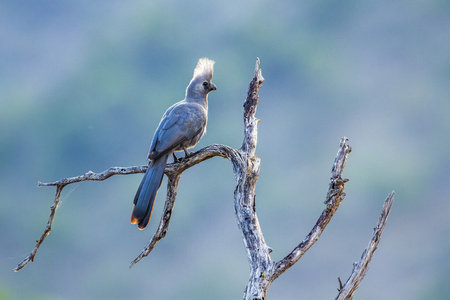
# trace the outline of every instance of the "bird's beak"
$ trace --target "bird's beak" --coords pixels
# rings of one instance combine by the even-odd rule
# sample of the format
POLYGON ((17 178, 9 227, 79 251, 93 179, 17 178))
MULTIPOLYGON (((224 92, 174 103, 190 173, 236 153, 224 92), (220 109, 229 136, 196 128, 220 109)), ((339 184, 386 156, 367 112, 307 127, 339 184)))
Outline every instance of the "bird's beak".
POLYGON ((217 90, 217 88, 215 84, 213 83, 211 83, 210 90, 212 91, 213 90, 217 90))

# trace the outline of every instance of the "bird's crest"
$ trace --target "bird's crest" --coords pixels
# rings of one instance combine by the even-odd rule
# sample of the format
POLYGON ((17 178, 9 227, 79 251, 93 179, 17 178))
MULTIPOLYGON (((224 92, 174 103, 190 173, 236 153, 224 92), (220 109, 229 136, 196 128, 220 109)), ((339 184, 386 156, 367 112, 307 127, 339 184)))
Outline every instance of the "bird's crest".
POLYGON ((213 67, 215 62, 214 61, 207 58, 200 58, 194 70, 193 78, 204 78, 210 80, 212 79, 213 73, 213 67))

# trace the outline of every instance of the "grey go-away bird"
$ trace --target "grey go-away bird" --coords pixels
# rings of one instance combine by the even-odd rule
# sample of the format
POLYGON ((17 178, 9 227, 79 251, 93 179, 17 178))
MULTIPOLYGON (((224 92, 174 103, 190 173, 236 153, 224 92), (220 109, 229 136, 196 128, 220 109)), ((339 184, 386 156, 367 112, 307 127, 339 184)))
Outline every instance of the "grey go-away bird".
POLYGON ((208 106, 208 93, 216 89, 215 84, 211 82, 213 74, 213 69, 214 61, 202 57, 198 62, 194 71, 192 79, 186 89, 185 99, 171 106, 164 114, 154 134, 148 156, 149 166, 141 182, 134 199, 134 208, 131 217, 131 224, 138 224, 138 229, 144 229, 149 222, 152 212, 154 201, 158 190, 161 184, 166 164, 169 157, 176 151, 185 151, 185 157, 189 156, 188 149, 194 147, 202 137, 206 130, 208 106))

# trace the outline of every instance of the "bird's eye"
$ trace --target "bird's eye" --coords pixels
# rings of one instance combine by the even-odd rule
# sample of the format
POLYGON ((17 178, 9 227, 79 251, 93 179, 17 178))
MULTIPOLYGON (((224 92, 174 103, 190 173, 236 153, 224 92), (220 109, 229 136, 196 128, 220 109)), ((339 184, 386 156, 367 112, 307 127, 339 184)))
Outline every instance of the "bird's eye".
POLYGON ((208 84, 208 81, 207 83, 206 81, 202 83, 204 87, 205 85, 205 88, 208 84))

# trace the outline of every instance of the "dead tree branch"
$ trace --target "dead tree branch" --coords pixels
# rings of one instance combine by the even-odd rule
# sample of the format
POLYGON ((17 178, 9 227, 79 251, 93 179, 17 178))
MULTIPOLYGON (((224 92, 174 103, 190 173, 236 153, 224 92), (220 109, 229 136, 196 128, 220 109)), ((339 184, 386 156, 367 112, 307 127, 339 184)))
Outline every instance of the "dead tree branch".
POLYGON ((124 175, 140 173, 145 173, 147 166, 134 166, 130 167, 112 167, 100 173, 95 173, 91 171, 79 176, 68 178, 64 178, 58 181, 53 182, 49 183, 43 183, 39 182, 38 185, 39 187, 46 186, 56 186, 56 192, 54 201, 51 207, 51 211, 46 228, 38 240, 36 240, 36 244, 31 252, 23 261, 19 263, 17 267, 13 269, 16 272, 24 268, 29 262, 34 261, 35 256, 39 248, 51 231, 56 211, 60 201, 61 193, 64 187, 69 184, 90 180, 93 181, 102 181, 107 179, 112 176, 117 174, 124 175))
MULTIPOLYGON (((271 261, 270 256, 271 249, 265 243, 257 221, 256 212, 251 213, 251 217, 246 215, 244 218, 253 218, 245 224, 254 224, 254 228, 248 236, 253 238, 248 238, 252 245, 256 245, 259 247, 246 247, 250 253, 251 274, 248 286, 247 287, 245 299, 266 299, 267 292, 272 282, 283 273, 297 262, 310 247, 316 242, 336 211, 345 196, 344 189, 344 185, 348 180, 341 177, 348 155, 351 151, 351 147, 346 144, 347 138, 343 137, 341 141, 339 149, 332 168, 332 175, 325 203, 327 204, 312 230, 300 244, 290 253, 284 258, 277 262, 271 261), (253 242, 252 239, 255 239, 260 242, 253 242)), ((254 208, 254 201, 251 207, 254 208)))
POLYGON ((305 238, 296 248, 283 259, 276 263, 274 271, 271 278, 272 281, 297 262, 310 247, 317 241, 338 208, 345 196, 344 189, 344 184, 349 181, 341 177, 348 156, 351 151, 351 147, 346 144, 348 139, 345 137, 341 139, 340 146, 333 164, 331 177, 325 202, 326 206, 316 223, 309 234, 305 238))
POLYGON ((365 276, 370 262, 374 253, 378 246, 392 206, 394 198, 394 192, 391 192, 386 199, 384 203, 382 211, 378 220, 377 225, 374 230, 373 236, 368 246, 364 251, 359 262, 358 263, 354 263, 352 272, 346 283, 343 286, 339 277, 340 286, 339 293, 335 299, 338 300, 350 300, 353 298, 353 294, 359 286, 359 285, 365 276))
MULTIPOLYGON (((89 171, 82 175, 68 178, 64 178, 54 182, 45 183, 39 182, 38 187, 51 186, 56 186, 55 198, 53 203, 47 225, 39 239, 37 240, 35 246, 28 256, 13 269, 14 271, 18 271, 24 268, 28 263, 33 261, 39 248, 50 233, 53 223, 57 208, 59 204, 62 190, 66 185, 86 181, 103 181, 115 175, 127 175, 132 174, 145 173, 147 169, 147 166, 132 166, 128 167, 112 167, 100 173, 96 173, 89 171)), ((219 156, 226 157, 226 152, 229 147, 222 145, 213 144, 194 153, 187 159, 183 159, 172 164, 167 165, 165 172, 171 179, 174 174, 179 174, 188 168, 214 156, 219 156)), ((162 236, 154 243, 155 244, 164 236, 162 236)), ((176 185, 174 194, 176 196, 176 185)), ((165 227, 167 231, 168 223, 165 227)), ((176 184, 179 183, 177 179, 176 184)), ((166 204, 165 210, 168 205, 166 204)))
POLYGON ((166 201, 158 229, 148 244, 136 258, 131 262, 130 267, 131 268, 143 258, 149 255, 156 245, 167 233, 169 224, 177 194, 177 186, 182 173, 189 168, 203 161, 215 156, 219 156, 231 159, 236 153, 236 151, 230 147, 218 144, 214 144, 204 148, 196 152, 191 154, 188 158, 184 158, 172 164, 166 165, 165 173, 168 177, 166 201))
MULTIPOLYGON (((149 255, 156 245, 167 233, 177 194, 178 183, 183 172, 189 168, 203 161, 216 156, 226 158, 232 163, 236 186, 234 193, 234 205, 237 221, 243 240, 250 266, 250 277, 244 295, 245 300, 265 299, 271 283, 299 260, 310 248, 317 241, 345 197, 344 186, 348 179, 342 179, 342 174, 351 148, 347 143, 347 138, 342 138, 331 171, 331 177, 325 201, 325 207, 309 234, 285 257, 276 263, 270 258, 271 248, 267 246, 256 213, 256 198, 255 189, 259 174, 261 162, 255 153, 257 144, 257 126, 259 121, 255 116, 259 99, 258 92, 264 81, 259 65, 260 61, 257 59, 254 76, 249 85, 247 96, 244 102, 244 137, 242 145, 238 150, 225 145, 214 144, 201 149, 187 157, 166 166, 165 173, 168 177, 166 201, 158 228, 146 247, 142 251, 130 264, 130 268, 143 258, 149 255)), ((50 232, 63 189, 66 185, 87 180, 99 181, 104 180, 114 175, 123 175, 143 173, 147 170, 147 166, 133 166, 131 167, 114 167, 100 173, 90 171, 85 174, 49 183, 39 183, 39 186, 56 186, 55 200, 51 208, 51 213, 46 228, 32 251, 13 271, 18 271, 34 259, 39 248, 50 232)), ((356 264, 350 277, 344 285, 340 284, 340 293, 336 299, 350 299, 367 271, 367 267, 379 241, 392 205, 393 193, 387 199, 371 242, 364 252, 360 262, 356 264)))

